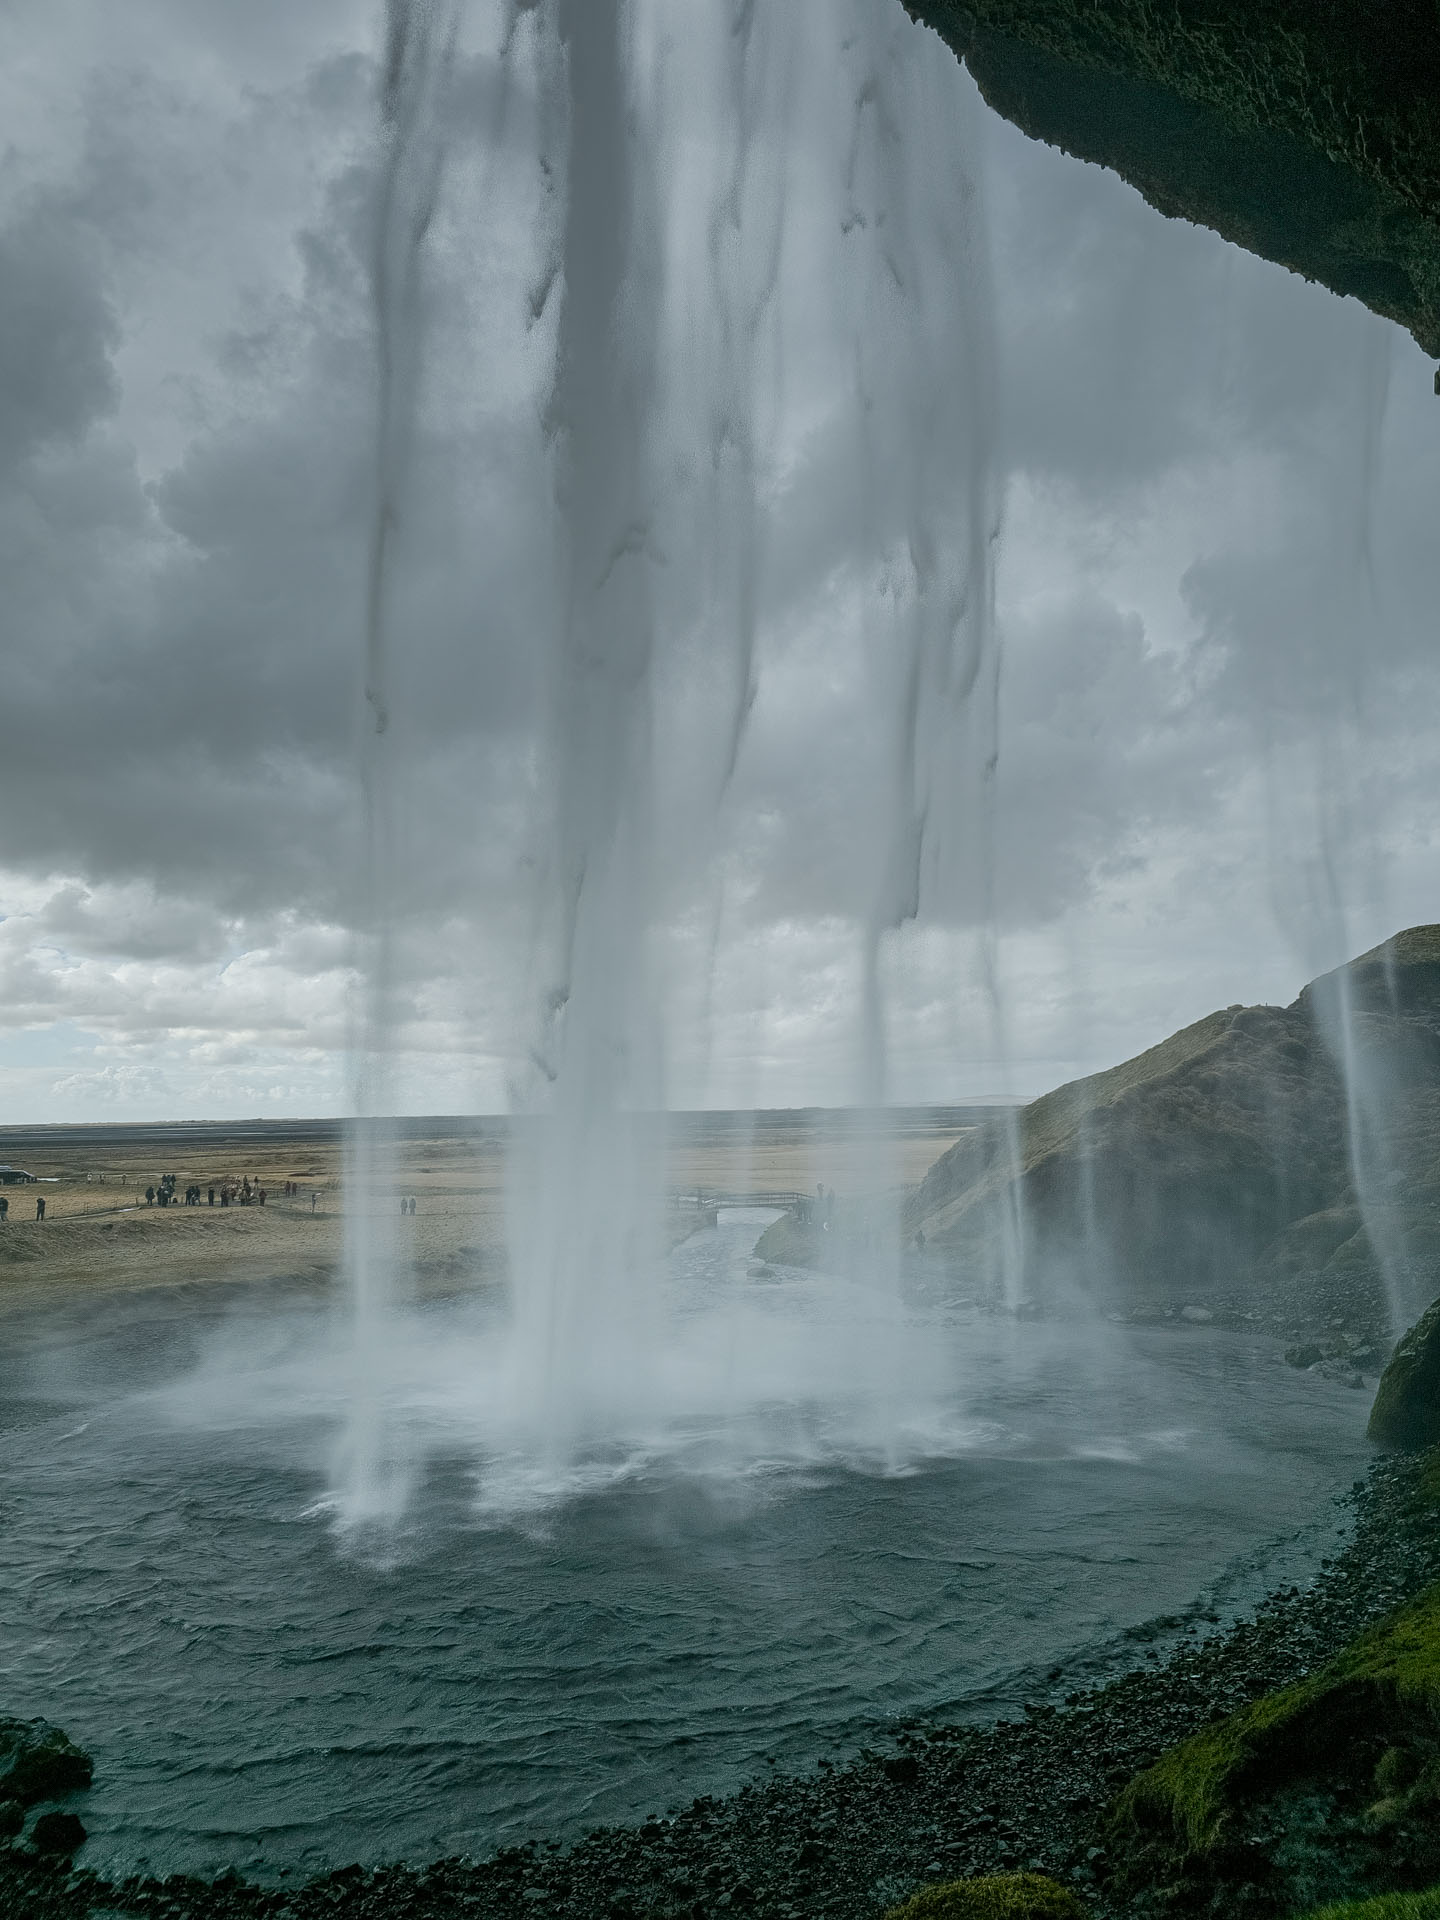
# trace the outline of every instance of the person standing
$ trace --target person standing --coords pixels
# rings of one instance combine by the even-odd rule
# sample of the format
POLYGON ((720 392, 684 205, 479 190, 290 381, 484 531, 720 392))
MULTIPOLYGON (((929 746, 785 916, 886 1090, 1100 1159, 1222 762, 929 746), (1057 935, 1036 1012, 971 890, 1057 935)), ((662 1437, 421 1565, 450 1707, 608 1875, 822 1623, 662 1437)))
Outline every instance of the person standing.
POLYGON ((36 1217, 37 1221, 44 1221, 46 1210, 46 1202, 44 1196, 37 1196, 36 1203, 36 1217))

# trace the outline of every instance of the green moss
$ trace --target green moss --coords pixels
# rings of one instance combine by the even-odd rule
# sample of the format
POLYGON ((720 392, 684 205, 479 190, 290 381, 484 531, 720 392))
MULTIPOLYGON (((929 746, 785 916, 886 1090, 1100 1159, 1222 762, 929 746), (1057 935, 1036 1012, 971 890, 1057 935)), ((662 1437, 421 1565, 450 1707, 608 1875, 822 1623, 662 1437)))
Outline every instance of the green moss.
POLYGON ((1417 1892, 1402 1893, 1392 1892, 1361 1900, 1326 1906, 1304 1916, 1304 1920, 1440 1920, 1440 1886, 1417 1892))
POLYGON ((1087 1911, 1070 1891, 1044 1874, 1025 1872, 978 1877, 925 1887, 904 1902, 890 1909, 884 1920, 1083 1920, 1087 1911))
MULTIPOLYGON (((1157 1837, 1185 1855, 1204 1855, 1222 1842, 1234 1812, 1247 1801, 1335 1755, 1360 1735, 1400 1734, 1402 1747, 1419 1746, 1423 1758, 1414 1763, 1381 1759, 1393 1789, 1404 1771, 1415 1779, 1405 1796, 1412 1804, 1418 1792, 1433 1793, 1435 1774, 1429 1737, 1440 1734, 1440 1585, 1435 1585, 1395 1617, 1358 1639, 1310 1678, 1259 1701, 1198 1733, 1132 1781, 1117 1802, 1114 1821, 1122 1838, 1157 1837)), ((1387 1792, 1383 1778, 1376 1791, 1387 1792)))

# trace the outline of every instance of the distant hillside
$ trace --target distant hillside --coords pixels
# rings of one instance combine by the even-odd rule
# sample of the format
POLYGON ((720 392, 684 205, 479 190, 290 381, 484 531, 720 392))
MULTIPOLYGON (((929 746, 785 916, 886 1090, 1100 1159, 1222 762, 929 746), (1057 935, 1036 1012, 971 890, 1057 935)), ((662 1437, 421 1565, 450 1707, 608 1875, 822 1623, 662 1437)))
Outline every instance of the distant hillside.
POLYGON ((1045 1305, 1074 1292, 1120 1308, 1253 1304, 1313 1322, 1327 1309, 1380 1328, 1400 1315, 1412 1318, 1440 1289, 1440 926, 1413 928, 1305 988, 1291 1007, 1234 1007, 1211 1015, 1115 1069, 1060 1087, 1005 1124, 993 1122, 962 1138, 935 1163, 905 1206, 906 1236, 1001 1291, 1008 1260, 1011 1292, 1045 1305))

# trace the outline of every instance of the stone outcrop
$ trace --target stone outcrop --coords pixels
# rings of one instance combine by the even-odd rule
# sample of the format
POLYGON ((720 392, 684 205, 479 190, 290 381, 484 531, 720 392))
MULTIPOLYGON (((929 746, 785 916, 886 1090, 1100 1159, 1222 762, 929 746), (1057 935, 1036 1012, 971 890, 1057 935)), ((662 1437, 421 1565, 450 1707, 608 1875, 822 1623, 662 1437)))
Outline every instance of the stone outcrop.
POLYGON ((1115 1069, 1060 1087, 1003 1124, 993 1122, 963 1137, 935 1163, 906 1204, 906 1237, 998 1292, 1055 1305, 1070 1291, 1114 1308, 1178 1310, 1224 1302, 1274 1303, 1280 1317, 1322 1326, 1334 1315, 1377 1329, 1391 1310, 1385 1282, 1418 1308, 1440 1291, 1440 927, 1412 929, 1304 990, 1291 1007, 1235 1007, 1217 1012, 1115 1069))
POLYGON ((909 14, 933 27, 963 59, 990 105, 1030 135, 1118 172, 1161 212, 1210 227, 1241 246, 1365 304, 1408 329, 1426 353, 1440 358, 1440 30, 1434 0, 1167 0, 928 0, 903 0, 909 14))

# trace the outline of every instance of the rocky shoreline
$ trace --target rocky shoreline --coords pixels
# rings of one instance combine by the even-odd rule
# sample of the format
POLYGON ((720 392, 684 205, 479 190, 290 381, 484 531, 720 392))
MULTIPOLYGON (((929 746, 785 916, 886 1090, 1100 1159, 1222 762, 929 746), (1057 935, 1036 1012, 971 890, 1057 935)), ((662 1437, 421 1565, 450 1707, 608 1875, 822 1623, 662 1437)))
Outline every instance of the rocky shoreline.
POLYGON ((1057 1705, 1029 1707, 1022 1719, 985 1728, 916 1726, 899 1730, 887 1752, 866 1751, 851 1765, 760 1783, 637 1826, 599 1829, 571 1848, 534 1844, 479 1862, 456 1857, 421 1867, 343 1868, 291 1889, 177 1878, 109 1883, 17 1847, 0 1855, 0 1913, 36 1920, 242 1920, 306 1920, 335 1914, 349 1920, 438 1920, 442 1916, 564 1916, 566 1920, 698 1920, 733 1913, 759 1920, 871 1920, 923 1883, 1020 1868, 1041 1869, 1076 1889, 1102 1920, 1141 1909, 1110 1877, 1110 1810, 1118 1788, 1165 1750, 1208 1721, 1307 1674, 1359 1633, 1440 1577, 1440 1543, 1427 1455, 1381 1459, 1353 1491, 1354 1533, 1310 1587, 1274 1593, 1250 1618, 1223 1630, 1202 1619, 1155 1621, 1148 1630, 1157 1641, 1181 1637, 1171 1655, 1057 1705))

